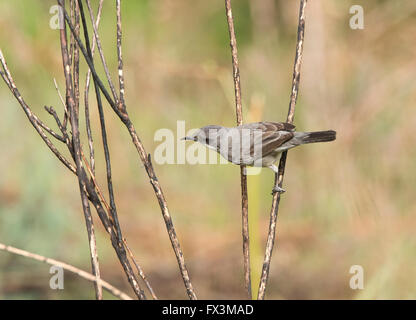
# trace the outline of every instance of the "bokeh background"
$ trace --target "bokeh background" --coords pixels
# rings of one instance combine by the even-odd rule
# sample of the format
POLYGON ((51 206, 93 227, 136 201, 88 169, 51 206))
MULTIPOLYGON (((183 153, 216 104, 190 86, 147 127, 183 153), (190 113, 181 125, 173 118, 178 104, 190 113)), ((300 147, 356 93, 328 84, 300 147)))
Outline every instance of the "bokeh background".
MULTIPOLYGON (((281 203, 267 295, 268 299, 402 299, 416 298, 416 201, 414 188, 416 181, 416 79, 416 8, 412 0, 390 1, 346 1, 316 0, 308 2, 303 66, 295 123, 298 129, 307 131, 333 129, 338 133, 336 142, 305 146, 289 152, 284 186, 287 190, 281 203), (351 30, 349 8, 354 4, 362 4, 365 16, 365 30, 351 30), (349 286, 351 265, 361 265, 364 269, 364 290, 352 290, 349 286)), ((235 125, 235 116, 231 60, 223 1, 140 0, 123 2, 123 46, 127 103, 130 114, 148 152, 153 153, 159 142, 154 142, 154 134, 161 127, 176 131, 177 120, 186 120, 186 130, 210 124, 235 125)), ((67 262, 89 271, 90 259, 77 182, 74 177, 49 151, 29 123, 20 107, 2 81, 0 87, 0 242, 67 262)), ((206 299, 244 298, 239 168, 232 165, 159 165, 155 163, 155 168, 166 195, 197 295, 206 299)), ((235 0, 233 4, 239 53, 245 121, 283 121, 287 114, 297 31, 298 1, 272 0, 235 0)), ((186 295, 155 196, 126 130, 107 106, 106 111, 117 203, 122 229, 159 298, 185 299, 186 295)), ((53 126, 50 116, 43 110, 43 105, 52 105, 63 113, 53 82, 55 77, 62 90, 64 86, 58 32, 49 27, 51 1, 0 1, 0 44, 19 89, 27 102, 44 121, 53 126)), ((64 290, 50 290, 49 266, 0 251, 0 299, 93 299, 93 284, 66 272, 64 290)), ((249 176, 249 204, 253 287, 257 288, 267 234, 273 177, 269 170, 263 170, 259 176, 249 176)), ((95 215, 102 278, 132 294, 105 233, 95 215)), ((105 52, 114 80, 117 75, 114 1, 105 1, 100 31, 105 52)), ((96 110, 91 93, 92 113, 97 159, 98 180, 105 186, 104 162, 96 110)), ((87 71, 82 62, 82 76, 87 71)))

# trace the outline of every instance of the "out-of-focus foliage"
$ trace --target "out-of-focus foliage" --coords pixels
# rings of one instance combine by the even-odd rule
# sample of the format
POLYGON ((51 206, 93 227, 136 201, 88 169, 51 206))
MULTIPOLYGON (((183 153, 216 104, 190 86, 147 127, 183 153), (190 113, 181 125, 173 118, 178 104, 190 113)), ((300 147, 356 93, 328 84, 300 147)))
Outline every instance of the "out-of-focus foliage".
MULTIPOLYGON (((298 129, 307 131, 333 129, 338 132, 336 142, 305 146, 289 152, 285 183, 286 190, 281 204, 267 298, 394 298, 415 298, 416 200, 414 193, 416 178, 416 111, 415 107, 416 21, 414 1, 364 1, 365 30, 351 30, 349 25, 351 1, 320 0, 308 2, 304 55, 299 98, 295 120, 298 129), (350 267, 357 264, 364 267, 364 290, 349 289, 350 267)), ((176 120, 186 120, 187 130, 209 124, 235 125, 231 63, 223 1, 140 0, 123 2, 123 44, 127 106, 148 152, 152 153, 157 145, 153 138, 156 130, 166 128, 176 131, 176 120)), ((0 242, 65 261, 88 270, 90 265, 86 233, 76 179, 52 155, 33 129, 8 89, 1 82, 0 153, 0 242)), ((154 165, 166 194, 196 292, 200 298, 244 298, 242 257, 239 168, 231 165, 154 165)), ((245 121, 281 121, 286 118, 295 49, 298 1, 240 0, 233 3, 239 52, 245 121)), ((128 134, 108 107, 106 112, 116 194, 121 224, 125 235, 160 298, 186 298, 185 292, 156 200, 128 134)), ((55 1, 0 1, 0 44, 21 93, 36 113, 53 127, 52 118, 42 109, 45 104, 63 111, 53 84, 53 77, 64 88, 58 31, 49 28, 49 9, 55 1)), ((0 298, 82 298, 94 298, 93 286, 81 279, 65 273, 65 290, 49 290, 50 267, 0 251, 0 298)), ((253 279, 256 284, 261 266, 268 225, 273 175, 268 169, 249 178, 253 279)), ((99 256, 104 280, 131 292, 105 233, 96 218, 99 256)), ((114 79, 116 75, 115 22, 114 1, 106 1, 100 28, 103 45, 114 79)), ((96 145, 98 180, 105 186, 104 160, 100 143, 96 145)), ((92 103, 95 141, 99 140, 97 112, 92 103)), ((82 62, 82 84, 86 68, 82 62)))

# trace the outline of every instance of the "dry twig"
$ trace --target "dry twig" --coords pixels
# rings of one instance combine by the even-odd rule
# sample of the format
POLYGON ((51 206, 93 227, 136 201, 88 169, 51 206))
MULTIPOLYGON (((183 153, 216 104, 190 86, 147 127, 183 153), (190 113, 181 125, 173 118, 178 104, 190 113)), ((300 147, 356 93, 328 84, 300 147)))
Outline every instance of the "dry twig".
MULTIPOLYGON (((113 100, 96 72, 94 64, 89 54, 90 49, 87 50, 80 38, 76 34, 75 28, 71 21, 69 16, 65 9, 63 11, 66 22, 70 28, 85 59, 91 71, 94 80, 113 110, 119 117, 128 130, 142 162, 143 163, 156 196, 159 203, 168 233, 179 267, 188 295, 190 299, 197 299, 193 289, 180 245, 167 204, 165 197, 160 184, 157 178, 151 161, 150 154, 147 153, 141 141, 129 116, 125 105, 120 106, 117 101, 113 101, 113 100)), ((120 29, 121 27, 121 19, 120 21, 120 29)))
MULTIPOLYGON (((139 275, 145 283, 151 294, 154 300, 157 300, 157 298, 152 287, 147 279, 143 270, 137 262, 135 258, 133 253, 128 246, 125 238, 123 240, 123 244, 125 247, 137 270, 139 275)), ((81 151, 83 159, 92 180, 94 184, 94 186, 101 201, 104 205, 107 211, 107 216, 109 216, 111 221, 112 217, 108 214, 111 212, 111 208, 107 201, 106 201, 100 188, 89 164, 82 151, 81 151)))
MULTIPOLYGON (((118 218, 117 211, 115 203, 113 187, 110 154, 108 143, 105 123, 104 112, 100 92, 95 79, 94 80, 94 84, 99 115, 103 145, 105 159, 106 163, 107 183, 111 208, 110 215, 114 224, 116 228, 117 235, 120 243, 121 243, 122 236, 118 218)), ((78 0, 82 21, 87 50, 90 59, 93 60, 93 56, 89 42, 89 39, 86 21, 82 4, 81 0, 78 0)), ((94 32, 96 32, 95 22, 92 11, 89 1, 87 1, 91 19, 91 21, 94 27, 94 32)), ((99 38, 96 34, 95 40, 96 39, 98 49, 103 59, 105 58, 102 52, 101 47, 99 44, 99 38)), ((102 61, 105 63, 105 60, 102 61)), ((111 83, 111 80, 108 81, 111 83)))
MULTIPOLYGON (((86 77, 84 95, 85 116, 86 120, 86 129, 88 140, 89 149, 90 155, 90 163, 92 171, 95 175, 95 160, 94 151, 93 140, 90 121, 89 102, 89 91, 91 75, 91 71, 89 68, 86 77)), ((95 26, 97 30, 100 22, 103 4, 103 0, 100 0, 98 8, 97 17, 95 22, 95 26)), ((93 57, 95 49, 96 43, 95 38, 93 38, 93 44, 92 42, 91 53, 93 57)))
MULTIPOLYGON (((287 119, 287 123, 293 123, 296 103, 298 94, 300 77, 300 70, 302 61, 304 37, 305 25, 305 11, 307 0, 300 0, 299 20, 298 29, 296 51, 294 66, 292 85, 289 108, 287 119)), ((269 229, 264 260, 263 265, 258 294, 258 299, 263 300, 264 299, 267 282, 269 275, 271 257, 274 245, 276 229, 276 224, 281 194, 279 193, 274 193, 271 207, 269 229)), ((279 187, 283 187, 282 186, 287 156, 287 151, 283 152, 279 162, 279 167, 278 174, 275 175, 275 179, 278 183, 279 187)))
POLYGON ((125 293, 110 284, 102 279, 98 279, 93 275, 80 269, 66 263, 53 259, 49 258, 17 248, 0 243, 0 249, 17 255, 22 256, 52 265, 60 267, 77 275, 89 281, 94 282, 99 281, 101 286, 109 292, 115 296, 123 300, 132 300, 132 298, 125 293))
POLYGON ((57 149, 46 135, 42 128, 39 124, 41 121, 32 111, 23 98, 20 93, 16 86, 14 81, 11 75, 1 49, 0 50, 0 60, 3 70, 1 73, 2 78, 18 101, 29 120, 32 125, 38 133, 49 148, 53 153, 71 172, 76 173, 76 169, 72 163, 63 155, 57 149))
MULTIPOLYGON (((248 213, 248 202, 247 183, 246 168, 242 164, 240 167, 241 185, 242 213, 242 225, 243 247, 244 265, 245 285, 247 292, 248 298, 252 299, 251 286, 250 263, 249 234, 248 213)), ((235 103, 236 109, 237 125, 242 125, 243 123, 240 76, 237 49, 237 44, 235 35, 234 24, 231 5, 231 0, 225 0, 225 4, 228 27, 230 39, 230 44, 232 57, 233 73, 235 93, 235 103)))
MULTIPOLYGON (((59 159, 63 162, 68 169, 78 177, 84 212, 89 233, 90 246, 93 263, 93 269, 97 271, 98 263, 98 259, 96 258, 94 240, 90 237, 93 233, 92 219, 89 213, 89 208, 88 199, 93 205, 105 229, 110 235, 111 241, 126 275, 134 291, 139 299, 145 299, 145 296, 139 285, 138 280, 135 275, 128 260, 124 245, 118 241, 116 233, 114 229, 114 225, 109 219, 109 214, 104 208, 92 182, 87 179, 87 175, 81 161, 76 161, 77 165, 76 167, 60 153, 49 139, 44 132, 44 125, 40 125, 41 122, 26 103, 17 88, 9 71, 2 52, 0 49, 0 60, 2 68, 0 74, 6 84, 18 101, 31 123, 47 145, 55 155, 59 159)), ((71 156, 75 160, 80 160, 79 154, 83 152, 79 142, 78 117, 78 108, 73 107, 79 105, 74 103, 74 95, 73 88, 78 82, 78 71, 74 71, 74 84, 72 81, 71 66, 69 62, 66 41, 66 35, 65 31, 61 31, 61 36, 63 39, 62 49, 66 84, 67 84, 67 102, 63 102, 65 111, 64 116, 64 123, 62 123, 53 107, 44 107, 54 118, 61 132, 71 156), (77 113, 71 116, 71 126, 76 125, 76 131, 71 127, 72 131, 71 137, 68 135, 66 127, 66 119, 73 110, 77 113), (70 106, 72 110, 68 110, 70 106)), ((97 288, 97 298, 100 294, 100 281, 95 281, 97 288)), ((73 34, 77 34, 77 28, 72 25, 73 29, 73 34)), ((62 0, 57 2, 64 8, 62 0)), ((75 47, 71 50, 75 51, 75 47)))
MULTIPOLYGON (((109 233, 111 241, 130 284, 139 299, 146 298, 131 267, 127 254, 130 250, 122 240, 115 207, 112 188, 110 162, 100 95, 102 93, 114 111, 119 117, 128 130, 148 175, 161 209, 171 243, 176 256, 182 277, 190 299, 196 299, 186 266, 182 251, 173 224, 162 189, 154 171, 150 156, 145 150, 128 115, 124 99, 124 82, 121 43, 121 14, 120 1, 116 1, 117 25, 117 44, 120 96, 119 101, 107 69, 106 74, 113 95, 114 101, 96 72, 94 65, 92 51, 89 41, 87 27, 81 1, 70 0, 71 17, 66 13, 64 0, 57 0, 63 10, 65 22, 64 27, 60 32, 62 57, 66 87, 66 101, 61 100, 64 106, 63 122, 62 123, 53 107, 44 107, 53 116, 62 135, 58 135, 51 129, 44 125, 25 102, 17 89, 11 76, 1 50, 0 57, 2 68, 0 74, 6 84, 19 102, 31 123, 51 150, 78 179, 83 209, 87 226, 97 299, 102 297, 101 288, 103 282, 100 278, 98 260, 96 252, 95 237, 90 208, 90 202, 95 209, 105 229, 109 233), (104 149, 107 165, 107 181, 109 189, 110 206, 106 201, 99 188, 95 177, 93 143, 89 119, 88 98, 86 97, 86 108, 87 132, 90 151, 91 167, 84 157, 80 141, 79 120, 79 54, 77 50, 81 50, 89 68, 87 76, 87 85, 84 92, 88 97, 88 87, 90 75, 92 75, 96 90, 97 103, 99 108, 104 149), (60 153, 46 135, 45 131, 60 141, 65 143, 72 158, 75 162, 75 166, 60 153), (80 38, 80 16, 83 25, 86 48, 80 38), (68 49, 66 30, 67 24, 71 31, 71 42, 68 49), (71 132, 67 133, 67 119, 71 126, 71 132), (87 167, 90 179, 83 165, 87 167)), ((89 5, 89 9, 94 31, 94 38, 106 70, 104 55, 100 47, 98 34, 97 30, 102 7, 101 0, 95 22, 89 5)), ((139 273, 148 287, 153 297, 156 297, 136 260, 132 254, 131 255, 139 273)))
POLYGON ((138 273, 142 279, 145 283, 154 300, 158 300, 157 296, 156 296, 152 287, 147 279, 147 278, 143 270, 137 262, 136 258, 135 258, 133 253, 128 246, 127 243, 126 239, 123 239, 124 244, 128 253, 134 264, 136 268, 138 273))
MULTIPOLYGON (((75 45, 74 56, 74 76, 71 75, 71 62, 69 59, 68 48, 66 34, 66 24, 60 31, 61 49, 65 80, 66 80, 66 102, 69 113, 72 132, 72 140, 73 152, 76 166, 82 205, 86 223, 90 250, 93 273, 97 279, 94 283, 96 294, 96 298, 100 300, 102 299, 102 288, 99 281, 100 277, 100 273, 96 243, 95 233, 93 223, 89 202, 86 190, 86 175, 83 175, 83 169, 81 155, 81 149, 79 127, 79 78, 79 60, 78 47, 75 45)), ((75 9, 76 30, 79 30, 79 11, 75 9)), ((60 1, 61 7, 65 7, 63 1, 60 1)), ((74 35, 78 32, 76 31, 74 35)))

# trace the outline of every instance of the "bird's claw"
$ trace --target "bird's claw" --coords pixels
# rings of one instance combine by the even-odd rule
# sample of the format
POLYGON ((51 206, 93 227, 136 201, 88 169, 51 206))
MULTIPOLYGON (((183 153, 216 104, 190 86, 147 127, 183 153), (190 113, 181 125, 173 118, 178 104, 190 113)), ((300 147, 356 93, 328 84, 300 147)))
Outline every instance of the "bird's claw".
POLYGON ((273 187, 272 191, 272 195, 276 194, 274 193, 279 193, 281 194, 285 192, 286 192, 286 190, 278 186, 274 186, 276 187, 273 187))

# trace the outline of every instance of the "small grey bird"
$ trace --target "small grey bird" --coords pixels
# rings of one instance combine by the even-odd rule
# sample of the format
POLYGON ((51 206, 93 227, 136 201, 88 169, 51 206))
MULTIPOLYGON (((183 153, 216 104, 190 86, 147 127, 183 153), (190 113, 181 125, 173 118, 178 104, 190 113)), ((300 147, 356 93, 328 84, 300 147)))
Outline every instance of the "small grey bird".
MULTIPOLYGON (((216 125, 209 125, 196 130, 194 134, 182 138, 182 140, 190 140, 198 142, 216 151, 223 157, 234 164, 259 167, 266 167, 271 169, 277 174, 278 168, 275 163, 282 152, 303 144, 332 141, 336 139, 336 132, 332 130, 312 132, 295 132, 295 126, 289 123, 281 122, 256 122, 229 128, 216 125)), ((273 189, 272 193, 285 191, 276 184, 273 189)))

